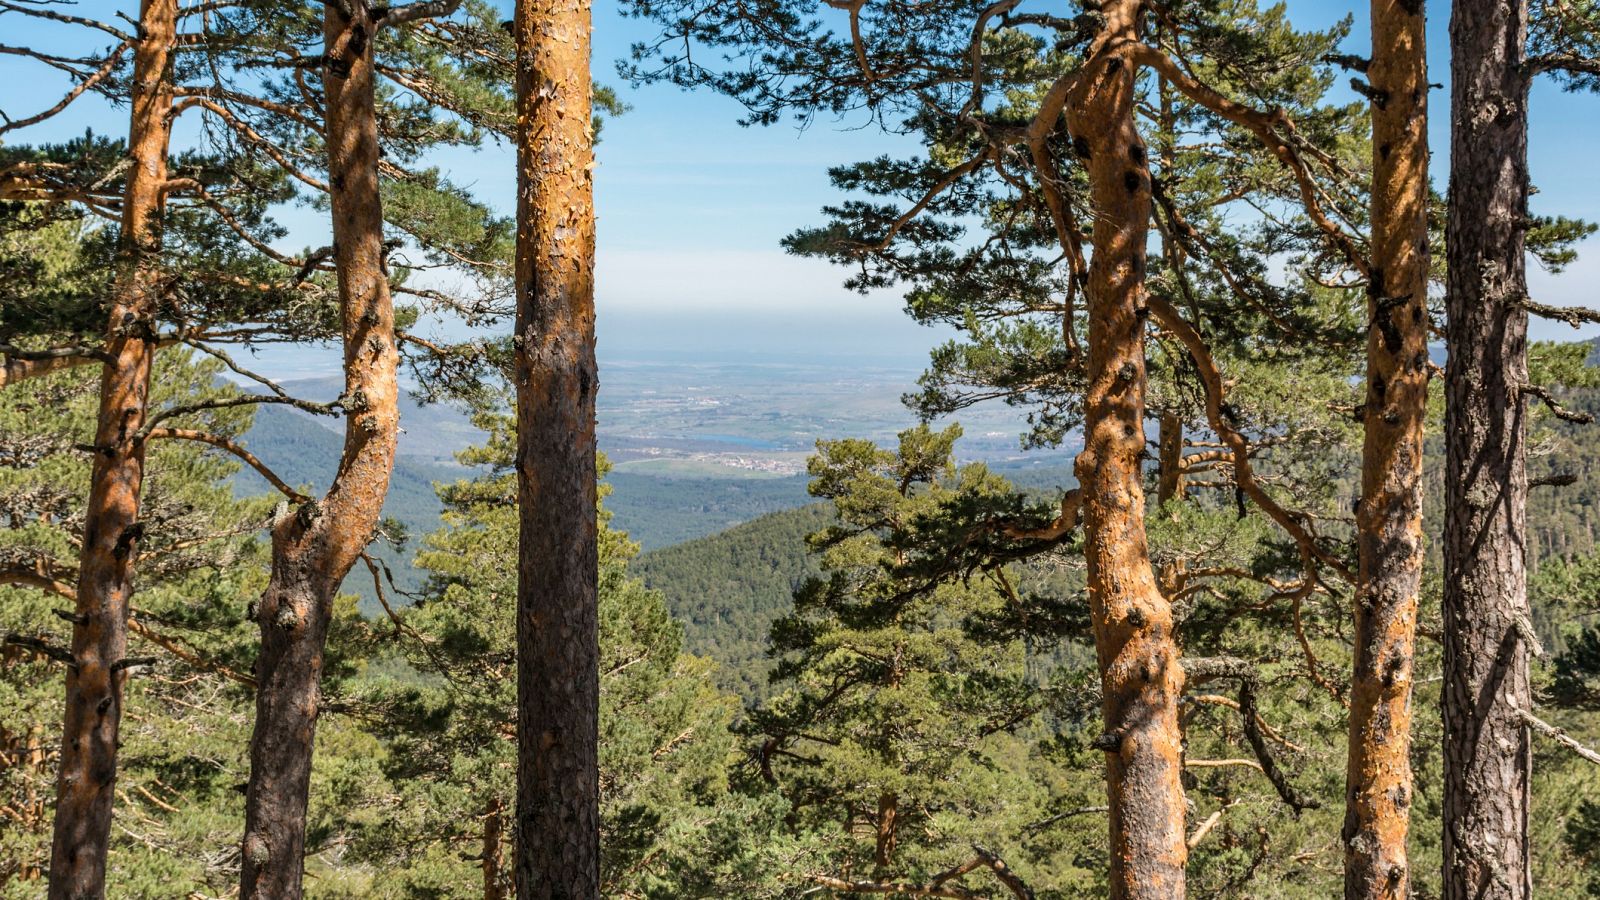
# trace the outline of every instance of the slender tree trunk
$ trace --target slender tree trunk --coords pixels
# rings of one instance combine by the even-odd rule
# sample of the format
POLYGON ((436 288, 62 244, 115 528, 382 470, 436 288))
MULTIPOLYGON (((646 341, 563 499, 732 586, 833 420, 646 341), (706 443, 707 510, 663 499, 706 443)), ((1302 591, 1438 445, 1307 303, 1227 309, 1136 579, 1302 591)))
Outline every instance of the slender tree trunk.
POLYGON ((599 897, 597 554, 595 392, 593 155, 590 62, 590 6, 588 0, 518 0, 515 13, 519 121, 516 357, 520 531, 518 610, 518 775, 515 879, 519 900, 586 900, 599 897))
MULTIPOLYGON (((1158 463, 1157 504, 1163 506, 1172 501, 1186 499, 1187 480, 1183 471, 1184 419, 1174 411, 1165 409, 1159 416, 1157 441, 1158 463)), ((1176 118, 1171 85, 1165 78, 1157 78, 1158 111, 1157 124, 1159 130, 1157 136, 1159 156, 1164 177, 1172 177, 1176 169, 1176 118)), ((1160 240, 1162 256, 1175 267, 1182 266, 1184 261, 1183 250, 1174 242, 1169 245, 1167 236, 1163 234, 1160 240)))
POLYGON ((1183 472, 1183 420, 1177 414, 1169 411, 1161 413, 1159 420, 1158 442, 1158 463, 1159 469, 1158 492, 1158 503, 1164 505, 1170 501, 1186 499, 1186 479, 1183 472))
POLYGON ((875 861, 878 867, 886 869, 892 865, 897 841, 898 798, 893 792, 883 792, 878 799, 878 813, 876 823, 875 848, 875 861))
POLYGON ((504 803, 497 795, 491 802, 485 814, 480 863, 482 872, 484 900, 506 900, 505 881, 502 876, 503 860, 502 844, 504 829, 504 803))
POLYGON ((1372 260, 1368 290, 1369 324, 1362 495, 1357 516, 1359 560, 1344 837, 1346 898, 1406 898, 1409 878, 1406 839, 1413 791, 1409 755, 1416 619, 1424 550, 1421 522, 1423 429, 1429 379, 1427 289, 1428 265, 1427 83, 1424 6, 1421 0, 1373 0, 1373 52, 1369 75, 1373 92, 1372 260))
POLYGON ((117 765, 118 734, 122 707, 128 612, 141 529, 139 518, 146 445, 139 435, 146 419, 161 278, 162 223, 173 95, 170 58, 175 42, 177 0, 144 0, 134 61, 128 169, 106 343, 110 359, 103 367, 90 492, 85 512, 72 644, 73 664, 66 674, 66 700, 48 890, 51 900, 103 897, 117 765))
POLYGON ((1146 149, 1135 126, 1136 68, 1129 52, 1139 39, 1137 0, 1115 0, 1102 8, 1106 23, 1091 49, 1065 111, 1074 140, 1085 146, 1095 218, 1088 290, 1088 385, 1085 398, 1085 445, 1075 464, 1081 492, 1091 610, 1102 681, 1105 731, 1096 744, 1107 753, 1112 898, 1183 898, 1186 857, 1181 738, 1176 706, 1183 684, 1170 607, 1157 588, 1145 534, 1141 461, 1144 453, 1145 354, 1144 273, 1151 195, 1146 149))
POLYGON ((294 900, 302 895, 305 819, 326 638, 337 588, 372 538, 389 485, 398 433, 397 354, 392 303, 383 256, 383 223, 378 176, 379 151, 371 38, 381 23, 364 0, 350 0, 348 19, 335 2, 325 5, 325 43, 328 60, 323 71, 330 194, 344 352, 346 422, 343 452, 332 487, 322 501, 304 503, 274 525, 271 579, 256 612, 263 640, 255 672, 258 682, 255 727, 251 738, 241 897, 294 900))
POLYGON ((1455 0, 1452 17, 1452 138, 1448 225, 1448 343, 1443 611, 1445 764, 1443 853, 1445 897, 1454 900, 1524 900, 1532 895, 1527 836, 1530 787, 1530 740, 1519 711, 1532 707, 1525 628, 1530 621, 1525 564, 1527 490, 1522 385, 1527 381, 1524 232, 1529 179, 1527 160, 1527 82, 1523 73, 1528 11, 1523 0, 1455 0))

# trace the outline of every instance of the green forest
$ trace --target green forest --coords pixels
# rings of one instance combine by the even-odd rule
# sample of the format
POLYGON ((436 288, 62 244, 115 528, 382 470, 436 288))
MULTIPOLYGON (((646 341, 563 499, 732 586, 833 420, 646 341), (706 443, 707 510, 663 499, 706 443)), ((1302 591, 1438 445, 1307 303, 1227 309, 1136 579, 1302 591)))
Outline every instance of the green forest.
MULTIPOLYGON (((0 0, 0 428, 0 899, 769 898, 1517 900, 1600 896, 1600 310, 1578 305, 1600 229, 1586 171, 1543 185, 1552 151, 1600 139, 1584 110, 1600 87, 1600 6, 1593 0, 1378 0, 1361 10, 1317 0, 764 0, 754 4, 682 0, 325 0, 0 0), (625 382, 639 403, 604 407, 614 284, 711 291, 749 249, 689 226, 702 212, 663 200, 681 188, 743 232, 781 219, 780 251, 866 304, 889 298, 927 338, 919 374, 900 397, 851 397, 894 374, 805 343, 777 269, 745 299, 774 335, 721 369, 669 345, 625 382), (759 197, 725 154, 761 155, 682 117, 707 97, 747 135, 794 128, 759 197), (774 200, 803 168, 827 186, 807 218, 774 200), (687 223, 664 231, 598 215, 654 205, 687 223), (612 139, 635 142, 658 172, 606 164, 612 139), (700 284, 667 284, 683 246, 701 248, 700 284), (678 185, 670 149, 707 153, 678 185), (782 411, 806 386, 830 377, 827 397, 782 411), (811 368, 776 365, 781 344, 811 368)), ((657 304, 717 338, 717 310, 657 304)), ((841 334, 860 325, 819 305, 801 313, 841 334)))

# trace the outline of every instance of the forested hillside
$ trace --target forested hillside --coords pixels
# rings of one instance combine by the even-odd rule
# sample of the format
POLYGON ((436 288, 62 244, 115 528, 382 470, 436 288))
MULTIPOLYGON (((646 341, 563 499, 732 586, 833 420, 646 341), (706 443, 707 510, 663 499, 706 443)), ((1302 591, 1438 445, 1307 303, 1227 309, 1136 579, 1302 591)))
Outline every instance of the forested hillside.
MULTIPOLYGON (((767 630, 774 619, 791 609, 794 590, 819 572, 806 547, 805 536, 819 531, 832 520, 825 505, 815 505, 773 513, 714 535, 644 553, 634 565, 640 579, 666 596, 674 615, 684 622, 690 649, 719 661, 721 684, 749 699, 765 696, 771 663, 766 659, 767 630)), ((1594 553, 1600 538, 1600 439, 1591 425, 1558 421, 1548 430, 1532 469, 1532 478, 1543 483, 1532 495, 1529 513, 1534 567, 1548 560, 1579 559, 1594 553)), ((1573 411, 1600 416, 1600 390, 1576 389, 1563 394, 1562 402, 1573 411)), ((1444 456, 1438 439, 1429 443, 1428 469, 1431 483, 1439 484, 1444 456)), ((1536 621, 1547 640, 1560 643, 1553 610, 1538 608, 1536 621)), ((1436 532, 1442 517, 1442 503, 1430 502, 1424 527, 1436 532)), ((1438 560, 1438 543, 1430 544, 1430 558, 1438 560)), ((1600 364, 1599 348, 1590 364, 1600 364)))
MULTIPOLYGON (((832 523, 833 515, 827 504, 812 505, 771 513, 711 536, 644 553, 635 563, 632 570, 649 588, 662 592, 675 618, 684 624, 687 649, 716 661, 719 684, 747 699, 759 699, 769 693, 768 675, 771 669, 766 640, 774 620, 792 610, 793 597, 806 578, 818 576, 821 571, 807 549, 806 538, 832 523)), ((626 483, 617 487, 618 492, 626 490, 626 483)))
POLYGON ((844 900, 874 896, 953 900, 1514 900, 1600 898, 1600 315, 1588 306, 1600 243, 1600 191, 1586 166, 1600 135, 1600 3, 1595 0, 1376 0, 1366 10, 1304 0, 761 0, 137 0, 0 0, 0 900, 844 900))
POLYGON ((707 477, 641 475, 616 470, 609 476, 614 489, 613 507, 617 525, 649 552, 709 535, 769 513, 791 509, 809 503, 804 475, 779 478, 707 477))

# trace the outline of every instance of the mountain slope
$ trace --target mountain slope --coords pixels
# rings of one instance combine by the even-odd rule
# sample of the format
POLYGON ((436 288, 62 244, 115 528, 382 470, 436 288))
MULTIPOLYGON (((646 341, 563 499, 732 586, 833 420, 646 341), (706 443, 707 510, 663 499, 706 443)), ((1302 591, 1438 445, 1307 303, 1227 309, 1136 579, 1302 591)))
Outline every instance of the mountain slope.
POLYGON ((794 590, 808 577, 820 573, 807 551, 805 537, 832 523, 832 509, 824 503, 764 515, 723 532, 641 555, 629 568, 649 586, 665 593, 671 613, 685 626, 687 650, 717 661, 719 685, 749 699, 766 695, 770 663, 766 657, 766 639, 773 620, 791 609, 794 590))

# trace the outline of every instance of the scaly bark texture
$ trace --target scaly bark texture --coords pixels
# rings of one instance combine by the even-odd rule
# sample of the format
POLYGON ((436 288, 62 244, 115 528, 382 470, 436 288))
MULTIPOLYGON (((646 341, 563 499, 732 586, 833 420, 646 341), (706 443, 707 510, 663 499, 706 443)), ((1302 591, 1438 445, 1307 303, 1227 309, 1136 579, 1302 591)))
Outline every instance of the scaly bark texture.
POLYGON ((1136 0, 1118 0, 1104 5, 1105 26, 1091 46, 1065 109, 1073 141, 1088 151, 1087 165, 1095 216, 1088 288, 1088 382, 1084 400, 1085 444, 1075 463, 1082 499, 1090 603, 1102 682, 1105 731, 1096 744, 1107 753, 1112 898, 1183 898, 1185 894, 1184 797, 1181 782, 1183 749, 1176 706, 1184 684, 1170 606, 1157 588, 1146 541, 1141 463, 1145 445, 1143 426, 1146 381, 1144 280, 1151 191, 1146 149, 1134 122, 1137 70, 1134 61, 1140 5, 1136 0))
POLYGON ((256 614, 263 640, 256 668, 258 684, 255 725, 250 746, 251 773, 247 790, 241 897, 292 900, 301 897, 307 799, 327 633, 338 586, 371 540, 390 481, 398 432, 397 352, 392 300, 385 270, 378 172, 379 153, 372 42, 382 12, 361 0, 325 5, 325 122, 334 246, 341 311, 345 382, 345 439, 339 467, 330 490, 321 501, 302 504, 285 514, 273 528, 271 577, 256 614))
POLYGON ((106 342, 109 359, 103 367, 90 492, 86 506, 71 651, 74 662, 66 674, 66 702, 52 844, 48 895, 53 900, 103 897, 117 765, 118 734, 122 707, 128 612, 140 536, 140 502, 146 447, 140 433, 147 415, 151 367, 156 348, 156 313, 161 287, 160 251, 172 103, 171 56, 175 43, 177 0, 144 0, 134 61, 128 168, 106 342))
POLYGON ((518 198, 516 359, 520 528, 518 611, 518 777, 514 871, 518 900, 586 900, 599 897, 597 547, 595 441, 594 231, 590 59, 590 6, 588 0, 518 0, 513 24, 517 48, 518 198))
POLYGON ((1409 755, 1416 619, 1424 550, 1421 522, 1423 429, 1428 381, 1428 317, 1426 298, 1428 268, 1427 82, 1424 8, 1421 0, 1374 0, 1372 6, 1373 54, 1370 68, 1373 126, 1372 240, 1368 292, 1369 327, 1362 494, 1357 515, 1359 561, 1344 836, 1346 898, 1406 898, 1409 878, 1406 839, 1413 791, 1409 755))
POLYGON ((1524 233, 1529 177, 1527 162, 1528 84, 1523 73, 1528 11, 1520 0, 1456 0, 1452 8, 1452 132, 1448 247, 1446 460, 1443 599, 1445 767, 1443 851, 1445 896, 1451 900, 1521 900, 1532 896, 1527 829, 1530 787, 1530 739, 1519 711, 1532 709, 1527 638, 1521 630, 1530 623, 1525 568, 1527 483, 1524 434, 1527 326, 1524 233))
POLYGON ((879 796, 875 841, 875 861, 878 866, 886 868, 892 865, 896 848, 897 839, 898 799, 893 792, 884 792, 879 796))

